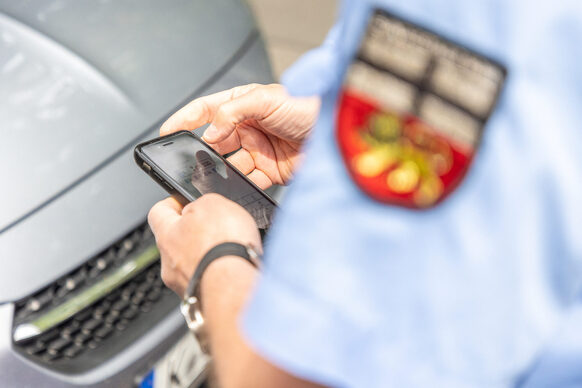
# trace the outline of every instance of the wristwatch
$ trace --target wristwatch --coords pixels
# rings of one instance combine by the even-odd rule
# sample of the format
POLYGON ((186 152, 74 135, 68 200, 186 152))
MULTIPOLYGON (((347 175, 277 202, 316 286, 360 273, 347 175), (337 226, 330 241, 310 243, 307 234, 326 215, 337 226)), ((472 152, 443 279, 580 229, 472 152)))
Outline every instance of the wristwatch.
POLYGON ((259 256, 253 247, 249 245, 246 246, 238 243, 226 242, 218 245, 208 251, 198 265, 193 276, 189 282, 181 303, 180 310, 186 321, 188 327, 198 341, 203 352, 209 354, 209 345, 201 310, 200 291, 200 283, 204 272, 213 261, 224 256, 237 256, 247 261, 257 268, 260 268, 260 260, 259 256))

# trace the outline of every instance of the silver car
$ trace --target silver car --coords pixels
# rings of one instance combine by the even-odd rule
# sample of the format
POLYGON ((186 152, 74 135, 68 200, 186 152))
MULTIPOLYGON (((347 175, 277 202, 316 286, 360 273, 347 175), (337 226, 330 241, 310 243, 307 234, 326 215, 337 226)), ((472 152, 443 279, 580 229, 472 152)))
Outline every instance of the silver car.
POLYGON ((0 387, 189 387, 201 383, 207 359, 199 353, 178 312, 179 299, 162 284, 159 274, 159 255, 145 219, 150 206, 166 194, 133 164, 132 153, 134 144, 157 135, 159 124, 178 108, 195 97, 250 82, 268 83, 273 81, 265 50, 250 10, 244 2, 235 0, 139 1, 20 0, 0 2, 0 267, 0 387))

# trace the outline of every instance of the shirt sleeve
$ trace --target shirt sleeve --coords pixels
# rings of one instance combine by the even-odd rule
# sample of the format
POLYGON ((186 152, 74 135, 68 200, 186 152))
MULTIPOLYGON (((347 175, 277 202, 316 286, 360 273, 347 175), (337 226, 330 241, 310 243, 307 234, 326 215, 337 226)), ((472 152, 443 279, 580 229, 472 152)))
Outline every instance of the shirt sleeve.
POLYGON ((321 95, 338 79, 339 62, 337 46, 341 27, 341 22, 332 27, 323 44, 319 47, 308 52, 302 56, 288 69, 283 74, 281 78, 281 82, 287 89, 290 94, 296 96, 306 96, 321 95))
POLYGON ((305 379, 333 386, 340 386, 342 379, 337 374, 337 365, 339 357, 333 361, 329 356, 333 354, 340 355, 345 351, 341 342, 336 340, 350 331, 345 320, 338 318, 339 313, 334 307, 303 292, 290 284, 270 273, 265 273, 254 293, 254 297, 248 308, 243 323, 243 329, 256 351, 268 360, 291 373, 305 379), (309 357, 297 357, 308 352, 309 357))
POLYGON ((353 1, 341 1, 338 20, 330 30, 321 46, 308 52, 301 57, 288 69, 282 74, 281 81, 292 96, 310 96, 317 95, 322 96, 335 86, 341 84, 345 64, 357 47, 360 36, 363 32, 365 24, 360 21, 365 20, 370 10, 363 2, 353 1))

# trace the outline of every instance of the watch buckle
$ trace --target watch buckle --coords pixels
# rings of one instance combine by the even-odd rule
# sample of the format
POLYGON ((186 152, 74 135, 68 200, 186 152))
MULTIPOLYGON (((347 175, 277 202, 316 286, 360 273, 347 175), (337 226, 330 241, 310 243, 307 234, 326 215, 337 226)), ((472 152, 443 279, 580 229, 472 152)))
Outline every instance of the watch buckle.
POLYGON ((183 299, 180 306, 180 310, 185 319, 187 325, 189 329, 193 334, 200 345, 201 348, 204 353, 208 354, 209 350, 207 340, 204 334, 204 319, 201 312, 199 299, 194 296, 190 296, 190 297, 183 299))

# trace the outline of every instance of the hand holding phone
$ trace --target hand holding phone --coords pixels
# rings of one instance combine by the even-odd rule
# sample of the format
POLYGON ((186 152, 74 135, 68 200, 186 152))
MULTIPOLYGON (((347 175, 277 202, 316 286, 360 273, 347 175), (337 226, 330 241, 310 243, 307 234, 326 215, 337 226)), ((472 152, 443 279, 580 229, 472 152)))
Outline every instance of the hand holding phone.
POLYGON ((282 85, 273 84, 269 85, 249 84, 197 98, 173 114, 160 128, 160 135, 166 135, 179 130, 193 130, 206 124, 210 124, 204 133, 203 139, 221 154, 234 153, 229 159, 258 186, 265 189, 274 184, 285 185, 290 182, 294 171, 301 158, 301 146, 317 120, 320 103, 319 97, 291 97, 282 85))
POLYGON ((180 131, 172 134, 151 140, 135 146, 134 155, 137 164, 177 200, 184 206, 188 203, 207 193, 216 193, 220 194, 244 207, 254 218, 259 229, 266 229, 270 226, 271 220, 276 204, 269 196, 196 135, 188 131, 180 131))

